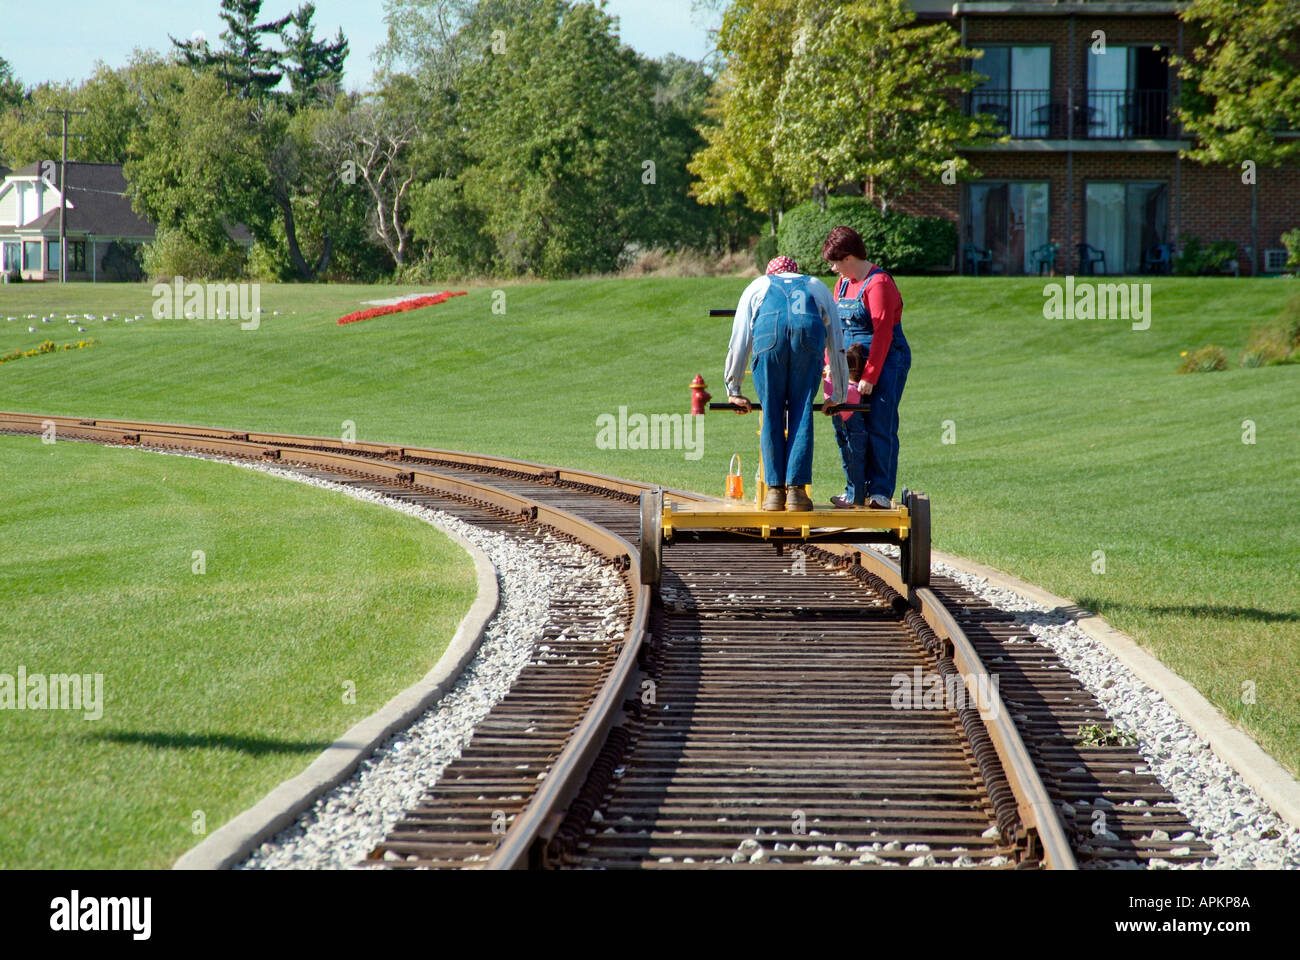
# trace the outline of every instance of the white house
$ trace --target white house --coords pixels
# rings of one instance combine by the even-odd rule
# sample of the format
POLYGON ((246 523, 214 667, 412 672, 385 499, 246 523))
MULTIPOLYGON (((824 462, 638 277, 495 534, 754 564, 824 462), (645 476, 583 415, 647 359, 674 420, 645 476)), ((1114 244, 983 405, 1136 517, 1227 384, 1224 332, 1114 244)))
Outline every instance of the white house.
MULTIPOLYGON (((138 244, 154 240, 155 226, 135 213, 126 194, 127 185, 121 164, 69 162, 67 168, 65 231, 67 239, 67 280, 86 281, 112 279, 105 273, 103 257, 113 241, 138 244)), ((59 187, 60 164, 56 161, 38 161, 14 171, 0 168, 0 274, 20 273, 25 281, 59 280, 59 210, 65 194, 59 187)), ((242 224, 231 232, 236 241, 248 246, 253 238, 242 224)))

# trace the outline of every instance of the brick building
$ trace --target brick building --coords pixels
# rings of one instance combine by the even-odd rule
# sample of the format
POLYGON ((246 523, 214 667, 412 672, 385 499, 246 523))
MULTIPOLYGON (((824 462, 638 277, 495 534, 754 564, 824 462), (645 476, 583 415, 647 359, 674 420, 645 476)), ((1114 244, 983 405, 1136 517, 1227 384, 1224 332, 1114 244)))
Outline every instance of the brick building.
POLYGON ((1244 183, 1240 168, 1203 165, 1178 156, 1190 142, 1172 116, 1180 82, 1167 57, 1193 49, 1197 36, 1176 14, 1182 4, 1157 0, 969 0, 911 0, 921 21, 945 21, 961 32, 965 45, 985 53, 971 68, 990 79, 965 99, 966 112, 992 114, 1010 137, 1009 142, 964 152, 979 178, 919 191, 897 204, 906 213, 943 216, 958 223, 960 267, 966 272, 1021 274, 1039 272, 1051 245, 1056 245, 1055 273, 1137 273, 1156 268, 1192 235, 1207 243, 1224 240, 1237 244, 1241 273, 1250 272, 1253 199, 1256 205, 1262 272, 1277 272, 1286 258, 1279 235, 1300 225, 1300 169, 1257 169, 1257 188, 1244 183))

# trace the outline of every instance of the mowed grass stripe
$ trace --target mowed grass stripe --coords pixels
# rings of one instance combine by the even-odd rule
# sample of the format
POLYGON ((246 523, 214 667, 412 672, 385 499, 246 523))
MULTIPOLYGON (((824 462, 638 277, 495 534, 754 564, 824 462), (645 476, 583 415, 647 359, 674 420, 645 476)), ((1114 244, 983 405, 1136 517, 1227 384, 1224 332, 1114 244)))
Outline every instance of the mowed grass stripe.
POLYGON ((0 639, 0 672, 103 674, 103 716, 89 721, 82 712, 0 710, 0 867, 165 867, 201 838, 191 830, 198 810, 210 831, 304 768, 336 737, 425 673, 442 653, 474 597, 473 564, 458 546, 430 526, 375 505, 221 464, 68 442, 43 445, 38 438, 1 437, 0 584, 6 607, 0 639), (355 703, 344 702, 345 682, 355 685, 355 703), (195 573, 195 551, 203 551, 203 573, 195 573))

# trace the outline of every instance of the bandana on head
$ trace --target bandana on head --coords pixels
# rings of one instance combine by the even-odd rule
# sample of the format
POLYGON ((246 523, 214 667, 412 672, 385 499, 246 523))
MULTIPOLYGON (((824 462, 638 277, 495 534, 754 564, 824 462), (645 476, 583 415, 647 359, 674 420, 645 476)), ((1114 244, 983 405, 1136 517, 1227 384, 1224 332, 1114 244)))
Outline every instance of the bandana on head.
POLYGON ((771 275, 779 273, 798 273, 798 267, 795 261, 791 258, 787 256, 778 256, 769 261, 766 268, 766 274, 771 275))

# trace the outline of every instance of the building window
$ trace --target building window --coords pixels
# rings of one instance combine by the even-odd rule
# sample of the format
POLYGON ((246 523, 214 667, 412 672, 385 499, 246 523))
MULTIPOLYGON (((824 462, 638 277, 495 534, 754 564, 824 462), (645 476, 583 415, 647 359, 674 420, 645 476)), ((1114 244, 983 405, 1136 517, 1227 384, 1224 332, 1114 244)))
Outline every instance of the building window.
POLYGON ((1050 68, 1051 64, 1051 46, 988 46, 983 48, 983 58, 972 62, 972 70, 989 78, 970 94, 970 114, 985 113, 995 117, 1003 129, 1013 137, 1046 137, 1051 134, 1052 116, 1050 68))
POLYGON ((970 246, 964 255, 968 260, 973 256, 983 260, 989 273, 1022 274, 1036 272, 1034 253, 1049 242, 1049 221, 1048 182, 977 182, 967 186, 968 211, 967 242, 970 246))
POLYGON ((23 269, 30 271, 37 271, 41 270, 41 265, 40 250, 41 246, 40 241, 25 241, 23 244, 23 269))
POLYGON ((60 267, 60 243, 56 240, 49 240, 47 243, 47 270, 52 271, 59 271, 60 267))
POLYGON ((85 272, 86 268, 86 241, 69 241, 68 243, 68 272, 85 272))
POLYGON ((1169 136, 1169 69, 1166 50, 1158 46, 1131 46, 1108 44, 1105 54, 1087 54, 1087 137, 1104 139, 1165 138, 1169 136))
POLYGON ((21 270, 20 247, 17 242, 5 242, 3 245, 3 260, 0 266, 0 272, 8 274, 21 270))
POLYGON ((1163 182, 1091 182, 1086 185, 1086 243, 1105 257, 1092 268, 1095 272, 1117 274, 1136 274, 1141 271, 1144 255, 1167 241, 1168 201, 1168 184, 1163 182))

